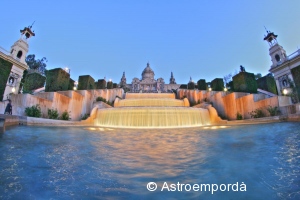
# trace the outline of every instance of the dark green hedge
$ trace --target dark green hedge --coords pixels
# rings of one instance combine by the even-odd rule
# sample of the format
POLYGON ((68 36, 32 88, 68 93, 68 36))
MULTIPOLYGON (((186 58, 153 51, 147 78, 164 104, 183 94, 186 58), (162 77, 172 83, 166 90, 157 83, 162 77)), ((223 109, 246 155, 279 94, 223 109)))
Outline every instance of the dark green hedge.
POLYGON ((195 89, 195 83, 193 82, 189 82, 187 85, 188 88, 186 89, 195 89))
POLYGON ((74 80, 70 78, 69 83, 68 90, 73 90, 75 85, 75 81, 74 80))
POLYGON ((260 89, 270 92, 274 94, 277 94, 277 89, 274 77, 268 75, 263 77, 262 77, 256 80, 257 82, 257 87, 260 89))
POLYGON ((82 90, 95 89, 95 80, 89 75, 82 75, 84 76, 79 76, 78 86, 78 90, 82 90))
POLYGON ((107 89, 113 89, 113 82, 109 82, 111 81, 107 82, 107 89))
POLYGON ((96 81, 96 89, 105 89, 106 87, 106 81, 103 79, 99 79, 97 83, 96 81))
POLYGON ((234 76, 233 77, 233 81, 234 91, 237 92, 258 93, 257 92, 257 83, 255 79, 255 77, 253 73, 244 72, 240 72, 240 73, 234 76))
POLYGON ((199 79, 197 82, 198 90, 207 90, 207 85, 205 79, 199 79))
POLYGON ((113 88, 117 88, 118 86, 118 84, 117 83, 113 83, 113 88))
POLYGON ((34 90, 40 88, 44 87, 46 79, 46 77, 38 73, 30 73, 25 76, 23 87, 23 92, 25 93, 29 93, 34 90))
POLYGON ((11 70, 13 64, 1 58, 0 59, 0 102, 3 98, 3 97, 5 90, 8 78, 10 74, 11 70))
POLYGON ((215 78, 212 82, 211 80, 211 84, 210 84, 213 91, 223 91, 224 89, 224 83, 222 78, 215 78))
POLYGON ((182 84, 182 86, 181 84, 179 88, 182 89, 187 89, 187 84, 182 84))
POLYGON ((54 68, 56 69, 48 70, 46 72, 46 84, 45 91, 47 92, 64 91, 68 90, 69 86, 70 74, 68 73, 64 70, 60 68, 54 68))
POLYGON ((298 94, 298 98, 300 101, 300 66, 298 66, 292 69, 291 70, 292 75, 294 80, 295 86, 298 94))
POLYGON ((225 86, 229 88, 229 91, 234 91, 234 88, 233 81, 231 81, 225 86))

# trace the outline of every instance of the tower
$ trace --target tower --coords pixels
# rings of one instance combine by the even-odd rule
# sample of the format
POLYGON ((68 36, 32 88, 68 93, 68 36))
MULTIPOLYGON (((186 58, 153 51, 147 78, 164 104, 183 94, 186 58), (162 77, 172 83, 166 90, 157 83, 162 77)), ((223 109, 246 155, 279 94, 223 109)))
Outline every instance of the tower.
POLYGON ((9 67, 10 71, 10 72, 7 78, 7 82, 4 91, 0 96, 1 100, 5 100, 10 98, 11 94, 15 94, 19 92, 20 87, 20 83, 23 75, 24 70, 28 70, 28 66, 25 60, 29 49, 28 43, 28 39, 35 35, 35 33, 31 30, 32 26, 33 25, 26 27, 22 30, 20 30, 21 35, 20 39, 15 42, 11 47, 11 51, 4 54, 0 52, 0 59, 2 59, 8 62, 11 67, 9 67))
POLYGON ((126 86, 126 80, 125 73, 124 71, 120 82, 120 86, 122 87, 126 86))
POLYGON ((25 59, 29 49, 28 42, 29 38, 36 35, 35 34, 31 29, 33 25, 26 27, 22 30, 20 30, 21 36, 19 40, 18 40, 12 45, 10 53, 13 58, 19 61, 24 64, 26 64, 25 59))
POLYGON ((281 45, 279 45, 276 38, 277 38, 277 34, 276 36, 274 33, 267 30, 267 34, 264 38, 268 43, 270 47, 269 50, 269 54, 271 58, 272 64, 271 68, 275 67, 279 65, 280 65, 287 60, 286 52, 281 45))
POLYGON ((176 84, 175 78, 173 76, 173 72, 171 72, 170 84, 176 84))

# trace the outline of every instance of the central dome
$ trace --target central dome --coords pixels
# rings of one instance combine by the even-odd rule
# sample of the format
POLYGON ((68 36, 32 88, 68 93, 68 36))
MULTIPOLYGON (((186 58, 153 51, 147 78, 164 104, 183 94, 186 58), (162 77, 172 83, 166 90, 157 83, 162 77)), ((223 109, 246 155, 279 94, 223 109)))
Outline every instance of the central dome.
POLYGON ((142 80, 149 79, 154 80, 154 71, 150 68, 150 64, 148 62, 147 65, 145 69, 143 70, 142 75, 142 80))

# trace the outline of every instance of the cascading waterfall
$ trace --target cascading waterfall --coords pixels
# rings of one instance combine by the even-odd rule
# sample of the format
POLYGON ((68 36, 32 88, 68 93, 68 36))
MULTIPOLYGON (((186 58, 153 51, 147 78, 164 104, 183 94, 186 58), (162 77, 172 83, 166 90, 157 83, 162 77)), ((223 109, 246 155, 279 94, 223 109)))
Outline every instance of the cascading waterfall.
POLYGON ((206 109, 189 107, 188 99, 180 100, 175 99, 175 94, 168 94, 150 93, 142 94, 130 93, 126 95, 126 99, 121 100, 116 97, 114 108, 98 109, 96 118, 94 121, 95 126, 134 128, 162 128, 185 127, 192 127, 206 125, 210 124, 210 120, 209 111, 206 109))
POLYGON ((115 107, 184 107, 184 101, 182 100, 171 99, 161 98, 145 98, 141 99, 126 99, 122 100, 115 104, 115 107))

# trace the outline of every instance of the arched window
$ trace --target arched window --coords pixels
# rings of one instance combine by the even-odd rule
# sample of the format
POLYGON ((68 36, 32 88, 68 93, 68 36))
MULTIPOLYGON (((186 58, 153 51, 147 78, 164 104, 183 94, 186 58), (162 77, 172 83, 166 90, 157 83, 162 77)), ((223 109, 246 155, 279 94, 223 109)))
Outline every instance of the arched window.
POLYGON ((22 56, 22 51, 19 51, 17 54, 17 58, 19 58, 19 60, 22 56))
POLYGON ((275 56, 276 61, 279 62, 281 60, 279 55, 277 53, 275 56))

